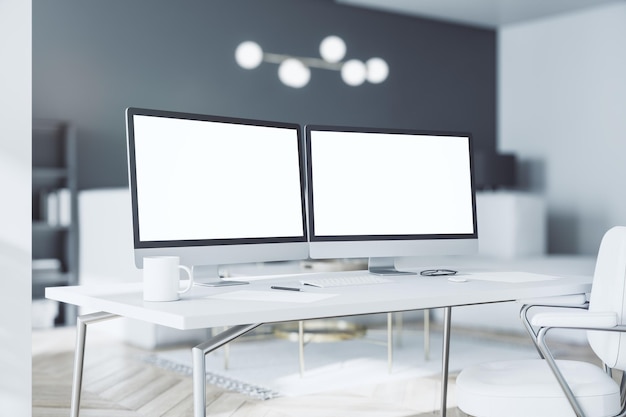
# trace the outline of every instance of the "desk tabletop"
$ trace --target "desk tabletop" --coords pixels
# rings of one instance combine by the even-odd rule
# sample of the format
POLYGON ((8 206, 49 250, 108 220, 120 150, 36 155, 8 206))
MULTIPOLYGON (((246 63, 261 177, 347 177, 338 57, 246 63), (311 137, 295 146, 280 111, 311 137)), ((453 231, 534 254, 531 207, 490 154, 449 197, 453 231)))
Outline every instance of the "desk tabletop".
MULTIPOLYGON (((182 330, 257 323, 266 323, 414 310, 502 302, 530 298, 586 293, 591 289, 592 276, 557 276, 511 271, 464 271, 461 275, 467 278, 467 282, 451 282, 445 276, 429 277, 414 275, 386 277, 392 281, 378 284, 325 288, 305 287, 299 292, 270 289, 271 285, 300 286, 301 274, 282 276, 254 277, 247 285, 223 287, 207 287, 195 286, 178 301, 168 302, 143 302, 141 282, 58 287, 46 288, 46 298, 182 330)), ((361 274, 365 271, 348 271, 341 274, 361 274)), ((307 277, 318 274, 307 273, 307 277)))

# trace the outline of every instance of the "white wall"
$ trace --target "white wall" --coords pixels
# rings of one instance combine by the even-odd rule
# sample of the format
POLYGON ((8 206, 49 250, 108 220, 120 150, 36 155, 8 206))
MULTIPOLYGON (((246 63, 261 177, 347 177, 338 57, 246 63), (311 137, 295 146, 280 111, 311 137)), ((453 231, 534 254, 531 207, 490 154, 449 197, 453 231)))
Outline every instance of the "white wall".
POLYGON ((546 194, 548 210, 548 251, 559 253, 596 254, 603 231, 616 224, 626 225, 626 1, 574 13, 505 27, 498 34, 499 105, 498 148, 502 151, 515 152, 526 166, 529 162, 536 168, 530 177, 530 188, 546 194))
POLYGON ((31 157, 31 42, 31 2, 22 0, 1 0, 0 5, 0 53, 2 65, 0 66, 0 266, 0 402, 2 416, 31 416, 31 335, 30 328, 31 306, 30 252, 31 244, 31 157))

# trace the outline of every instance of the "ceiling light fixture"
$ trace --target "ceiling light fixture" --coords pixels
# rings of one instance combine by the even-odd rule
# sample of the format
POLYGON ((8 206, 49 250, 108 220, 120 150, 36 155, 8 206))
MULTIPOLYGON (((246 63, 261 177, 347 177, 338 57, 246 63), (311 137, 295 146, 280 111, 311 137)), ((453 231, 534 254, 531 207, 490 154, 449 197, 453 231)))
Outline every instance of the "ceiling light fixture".
POLYGON ((358 86, 367 81, 374 84, 382 83, 388 78, 389 68, 386 62, 380 57, 371 58, 365 62, 355 59, 343 60, 346 54, 347 48, 345 42, 338 36, 332 35, 323 39, 319 47, 319 51, 321 58, 299 57, 283 54, 264 52, 258 43, 251 41, 242 42, 235 50, 235 58, 238 65, 245 69, 251 70, 257 68, 263 62, 278 64, 278 77, 283 84, 293 88, 301 88, 307 85, 311 77, 311 68, 339 71, 342 79, 348 86, 358 86))

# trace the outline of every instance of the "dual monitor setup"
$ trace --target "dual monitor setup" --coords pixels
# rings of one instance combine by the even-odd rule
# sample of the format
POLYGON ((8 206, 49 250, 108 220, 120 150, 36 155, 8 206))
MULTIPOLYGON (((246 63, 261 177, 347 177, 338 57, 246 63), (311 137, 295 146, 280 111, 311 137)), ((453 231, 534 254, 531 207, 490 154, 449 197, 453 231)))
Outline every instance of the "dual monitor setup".
POLYGON ((181 263, 193 266, 196 281, 211 281, 215 285, 228 283, 219 278, 219 265, 292 260, 369 258, 369 272, 376 274, 397 274, 394 265, 395 257, 468 254, 476 251, 478 244, 472 168, 471 135, 463 133, 427 132, 409 130, 307 125, 204 115, 134 108, 128 108, 126 117, 135 260, 140 269, 144 256, 175 255, 181 257, 181 263))

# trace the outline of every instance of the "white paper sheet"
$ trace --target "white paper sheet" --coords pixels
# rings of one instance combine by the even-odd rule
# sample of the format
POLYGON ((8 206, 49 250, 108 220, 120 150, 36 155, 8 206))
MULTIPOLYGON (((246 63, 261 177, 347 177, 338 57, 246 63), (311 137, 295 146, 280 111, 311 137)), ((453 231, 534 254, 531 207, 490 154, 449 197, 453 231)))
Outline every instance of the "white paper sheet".
POLYGON ((467 275, 468 280, 480 280, 513 283, 519 283, 543 281, 548 281, 560 278, 554 276, 531 273, 523 272, 512 272, 509 271, 505 272, 483 272, 467 275))
POLYGON ((242 290, 240 291, 234 291, 216 295, 213 295, 206 298, 211 298, 233 300, 258 301, 277 302, 306 303, 315 302, 334 297, 338 294, 316 293, 301 291, 283 291, 279 290, 265 291, 260 291, 242 290))

